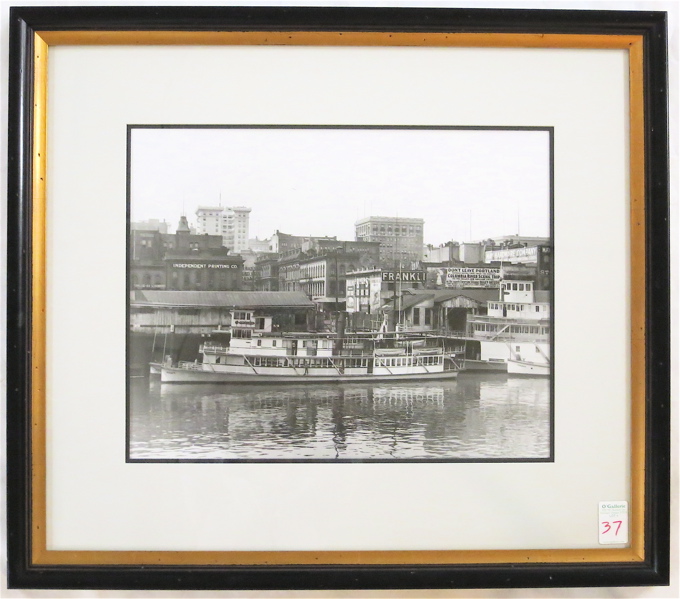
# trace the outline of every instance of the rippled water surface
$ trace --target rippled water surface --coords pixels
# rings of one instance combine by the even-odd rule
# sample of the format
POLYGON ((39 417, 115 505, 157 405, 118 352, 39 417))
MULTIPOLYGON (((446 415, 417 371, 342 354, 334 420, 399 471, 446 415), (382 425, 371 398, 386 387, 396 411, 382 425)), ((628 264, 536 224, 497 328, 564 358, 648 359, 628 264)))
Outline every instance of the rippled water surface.
POLYGON ((387 460, 410 459, 538 459, 550 457, 550 382, 542 378, 515 378, 494 374, 476 374, 468 373, 453 381, 418 383, 238 385, 163 385, 155 378, 133 379, 130 388, 129 421, 130 459, 135 460, 299 460, 370 459, 387 460))

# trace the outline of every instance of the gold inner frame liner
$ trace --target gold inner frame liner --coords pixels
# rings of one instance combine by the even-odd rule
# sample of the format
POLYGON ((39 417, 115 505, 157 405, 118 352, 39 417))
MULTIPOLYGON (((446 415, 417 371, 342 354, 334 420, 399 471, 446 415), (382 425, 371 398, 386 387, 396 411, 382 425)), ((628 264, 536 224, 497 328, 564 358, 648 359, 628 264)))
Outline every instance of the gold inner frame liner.
POLYGON ((551 34, 328 32, 292 32, 60 31, 39 31, 34 36, 34 122, 32 221, 32 263, 31 444, 31 564, 36 565, 307 565, 492 564, 640 562, 644 560, 645 406, 645 253, 643 37, 638 36, 551 34), (626 548, 532 550, 356 551, 292 551, 288 552, 240 551, 58 551, 47 549, 46 524, 46 288, 46 184, 47 62, 49 45, 243 45, 394 46, 627 49, 629 53, 630 109, 630 172, 631 380, 631 467, 630 546, 626 548))

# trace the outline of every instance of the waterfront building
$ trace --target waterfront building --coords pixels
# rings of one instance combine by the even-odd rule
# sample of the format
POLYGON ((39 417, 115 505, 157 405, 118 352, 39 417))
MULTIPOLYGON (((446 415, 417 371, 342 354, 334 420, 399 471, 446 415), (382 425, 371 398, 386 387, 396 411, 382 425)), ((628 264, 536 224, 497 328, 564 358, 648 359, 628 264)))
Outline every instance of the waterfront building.
POLYGON ((459 262, 460 252, 459 254, 460 243, 451 241, 436 247, 432 245, 426 245, 423 249, 423 263, 429 263, 435 265, 444 265, 456 262, 459 262))
POLYGON ((243 258, 238 255, 231 255, 226 247, 215 250, 196 251, 188 254, 184 252, 167 252, 164 260, 166 267, 166 290, 241 290, 243 275, 243 258))
POLYGON ((277 230, 270 239, 269 252, 276 253, 283 255, 294 250, 298 250, 302 251, 303 244, 309 244, 314 242, 323 241, 337 242, 337 237, 319 236, 299 236, 287 234, 277 230))
POLYGON ((317 238, 306 239, 299 248, 306 254, 311 255, 319 255, 326 254, 330 252, 355 253, 361 254, 362 258, 362 266, 365 268, 375 268, 379 266, 380 260, 380 243, 368 241, 351 241, 339 240, 336 238, 317 238))
POLYGON ((171 290, 137 290, 131 292, 130 303, 130 326, 132 331, 143 333, 208 334, 218 331, 227 331, 231 324, 230 313, 234 310, 255 310, 259 314, 273 316, 276 330, 306 330, 307 322, 307 312, 316 306, 303 293, 273 292, 171 290))
POLYGON ((255 284, 256 264, 259 254, 248 249, 238 253, 243 260, 242 275, 242 284, 241 289, 245 291, 251 291, 255 290, 255 284))
POLYGON ((239 253, 248 249, 249 227, 249 215, 252 208, 239 206, 235 207, 201 207, 196 210, 197 221, 197 230, 199 234, 222 235, 222 245, 231 249, 233 253, 239 253))
POLYGON ((522 265, 533 268, 534 272, 532 276, 537 290, 547 290, 551 288, 553 261, 553 252, 552 245, 545 243, 544 244, 513 247, 509 247, 490 249, 485 252, 485 262, 490 263, 499 263, 504 269, 511 265, 522 265))
POLYGON ((254 268, 253 279, 253 287, 255 291, 279 291, 279 254, 267 253, 265 254, 260 254, 256 260, 254 268))
POLYGON ((130 294, 129 318, 130 336, 128 363, 133 371, 148 371, 150 362, 158 362, 186 360, 193 361, 198 353, 199 345, 212 337, 224 340, 231 327, 231 313, 235 310, 250 310, 257 316, 270 316, 276 331, 306 331, 315 309, 314 303, 302 293, 186 290, 181 291, 157 290, 133 290, 130 294))
POLYGON ((442 334, 464 337, 468 333, 470 319, 487 313, 488 301, 498 297, 498 290, 484 289, 448 290, 404 289, 399 295, 391 300, 389 305, 390 321, 397 330, 419 332, 432 331, 442 334))
POLYGON ((271 252, 270 246, 271 244, 271 239, 264 239, 260 240, 257 236, 253 239, 248 239, 248 249, 253 252, 258 254, 271 252))
POLYGON ((240 289, 243 260, 236 256, 231 256, 228 249, 222 246, 222 237, 218 235, 196 235, 191 232, 186 217, 182 216, 174 234, 164 234, 154 230, 130 230, 130 289, 240 289), (185 266, 174 267, 177 263, 185 266))
POLYGON ((130 229, 133 231, 156 231, 162 234, 168 234, 168 224, 165 220, 161 221, 158 219, 148 219, 148 220, 132 222, 130 224, 130 229))
POLYGON ((378 242, 380 246, 380 256, 381 266, 389 267, 399 264, 404 267, 409 267, 423 260, 423 246, 424 220, 417 218, 372 216, 355 221, 355 239, 359 241, 378 242))
POLYGON ((423 288, 426 280, 426 273, 422 270, 411 271, 382 269, 361 269, 346 274, 346 311, 352 313, 378 314, 385 303, 391 299, 403 289, 409 288, 414 289, 423 288))
POLYGON ((319 256, 299 255, 298 260, 299 289, 305 293, 318 305, 320 310, 333 311, 344 310, 346 306, 346 283, 348 274, 362 267, 366 260, 366 254, 355 252, 346 252, 340 248, 335 251, 328 251, 319 256))
POLYGON ((535 236, 509 235, 504 235, 480 241, 483 245, 487 246, 487 249, 496 249, 529 246, 548 245, 552 242, 549 237, 535 236))

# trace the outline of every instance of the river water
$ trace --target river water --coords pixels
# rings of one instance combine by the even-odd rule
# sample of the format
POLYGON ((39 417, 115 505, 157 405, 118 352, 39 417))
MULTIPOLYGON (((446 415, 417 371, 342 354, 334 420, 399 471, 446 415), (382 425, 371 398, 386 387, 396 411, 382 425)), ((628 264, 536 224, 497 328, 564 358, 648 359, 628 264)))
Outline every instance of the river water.
POLYGON ((551 443, 550 381, 546 378, 518 378, 486 373, 461 373, 457 380, 420 383, 415 381, 399 383, 312 384, 184 385, 161 384, 156 377, 131 379, 129 402, 129 459, 133 461, 332 460, 444 460, 525 460, 550 459, 551 443))

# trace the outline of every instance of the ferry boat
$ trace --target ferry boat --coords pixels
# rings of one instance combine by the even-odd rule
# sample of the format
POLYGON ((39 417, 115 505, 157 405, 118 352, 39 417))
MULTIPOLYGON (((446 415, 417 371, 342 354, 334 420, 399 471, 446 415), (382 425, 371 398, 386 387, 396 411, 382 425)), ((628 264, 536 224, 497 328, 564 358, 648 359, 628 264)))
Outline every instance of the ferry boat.
POLYGON ((508 374, 531 376, 550 376, 550 363, 548 362, 543 363, 531 362, 524 360, 517 360, 509 359, 507 362, 507 368, 508 374))
POLYGON ((514 280, 504 279, 500 284, 498 301, 487 301, 487 316, 476 316, 470 320, 472 343, 478 342, 479 348, 475 359, 465 359, 464 369, 502 372, 532 376, 549 376, 551 371, 550 348, 550 299, 548 291, 538 291, 534 289, 534 282, 530 280, 514 280))
POLYGON ((451 355, 445 353, 445 343, 434 336, 429 338, 401 333, 375 333, 346 335, 314 333, 280 333, 272 331, 272 317, 255 317, 253 311, 233 311, 231 315, 231 337, 228 344, 206 342, 199 347, 200 358, 193 362, 181 362, 175 365, 161 365, 161 383, 245 383, 395 381, 456 378, 458 366, 451 355))

